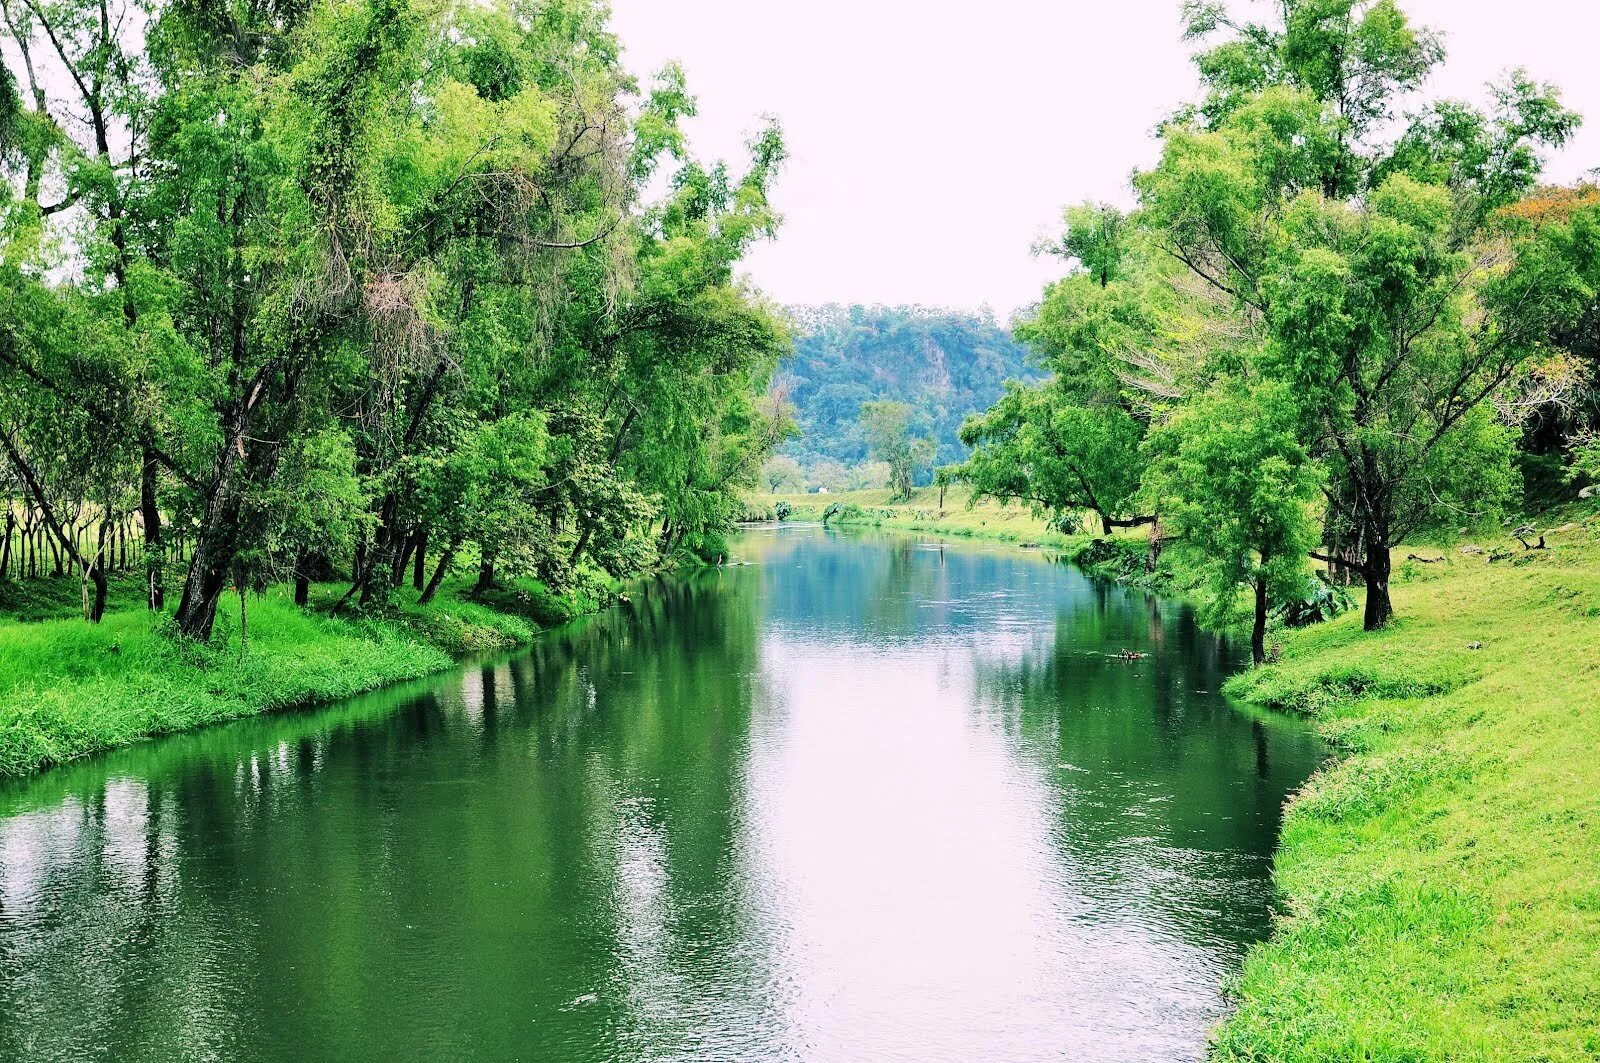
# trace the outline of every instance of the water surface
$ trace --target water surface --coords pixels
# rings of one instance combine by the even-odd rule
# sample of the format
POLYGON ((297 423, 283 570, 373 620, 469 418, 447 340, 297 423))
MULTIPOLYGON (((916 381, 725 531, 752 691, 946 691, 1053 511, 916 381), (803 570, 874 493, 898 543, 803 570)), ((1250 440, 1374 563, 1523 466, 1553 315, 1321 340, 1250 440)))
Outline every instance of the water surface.
POLYGON ((1298 726, 1244 714, 1214 693, 1238 657, 1180 606, 1101 584, 1025 551, 799 528, 746 533, 734 548, 750 565, 640 588, 619 611, 550 635, 524 655, 314 713, 254 721, 157 742, 0 793, 0 1060, 151 1061, 1182 1060, 1198 1059, 1244 949, 1269 931, 1269 867, 1284 797, 1312 771, 1322 751, 1298 726), (1107 655, 1126 648, 1151 655, 1133 664, 1107 655))

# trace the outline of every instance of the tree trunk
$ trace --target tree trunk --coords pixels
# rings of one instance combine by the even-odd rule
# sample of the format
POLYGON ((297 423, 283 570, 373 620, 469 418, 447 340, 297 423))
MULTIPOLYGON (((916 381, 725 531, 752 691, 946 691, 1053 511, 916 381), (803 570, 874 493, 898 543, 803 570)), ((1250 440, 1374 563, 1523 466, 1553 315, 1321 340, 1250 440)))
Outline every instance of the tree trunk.
POLYGON ((1258 574, 1255 580, 1255 600, 1254 621, 1252 629, 1252 653, 1254 665, 1260 666, 1265 660, 1265 636, 1268 608, 1268 588, 1266 574, 1258 574))
POLYGON ((140 490, 140 512, 145 548, 145 562, 147 570, 147 607, 154 612, 164 609, 164 560, 161 540, 162 536, 161 517, 158 505, 156 460, 147 449, 143 455, 140 490))
POLYGON ((86 613, 90 622, 99 623, 103 618, 108 595, 108 582, 106 574, 107 558, 109 553, 108 530, 106 523, 102 523, 99 530, 96 554, 92 565, 88 568, 86 575, 93 588, 93 596, 86 613))
POLYGON ((297 553, 295 564, 295 577, 294 604, 299 607, 304 607, 309 604, 310 578, 310 568, 311 558, 307 551, 302 550, 297 553))
POLYGON ((420 532, 414 532, 406 537, 401 551, 395 561, 391 574, 391 586, 398 587, 403 583, 406 569, 409 565, 416 548, 420 532))
POLYGON ((455 544, 451 543, 442 553, 431 577, 428 582, 419 599, 419 604, 428 604, 433 600, 453 558, 455 550, 455 544))
POLYGON ((207 536, 202 535, 193 547, 187 577, 175 618, 178 630, 188 637, 202 642, 209 640, 215 619, 216 608, 227 585, 227 570, 231 563, 229 552, 209 542, 207 536))
POLYGON ((413 559, 413 569, 412 580, 414 589, 420 592, 425 588, 425 566, 428 537, 427 530, 419 531, 413 559))
POLYGON ((1158 519, 1151 524, 1150 536, 1145 565, 1146 575, 1156 573, 1163 547, 1163 530, 1158 519))
POLYGON ((480 563, 479 574, 474 589, 474 594, 481 594, 493 588, 495 581, 494 563, 492 559, 485 559, 480 563))
POLYGON ((1393 609, 1390 593, 1391 560, 1390 549, 1387 545, 1380 545, 1375 539, 1367 544, 1363 573, 1366 584, 1366 600, 1364 616, 1364 630, 1375 631, 1385 627, 1393 616, 1393 609))
POLYGON ((16 524, 15 515, 8 509, 6 516, 5 536, 3 549, 0 549, 0 580, 6 579, 9 573, 12 554, 12 546, 13 532, 16 524))

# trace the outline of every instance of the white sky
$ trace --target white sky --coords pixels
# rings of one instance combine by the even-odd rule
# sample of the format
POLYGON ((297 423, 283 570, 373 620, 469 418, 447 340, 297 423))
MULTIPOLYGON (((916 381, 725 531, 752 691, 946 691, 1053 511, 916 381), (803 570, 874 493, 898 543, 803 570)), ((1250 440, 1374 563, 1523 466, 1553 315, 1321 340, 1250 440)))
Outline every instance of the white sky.
MULTIPOLYGON (((985 3, 894 0, 611 0, 630 68, 648 75, 673 58, 684 64, 701 109, 690 128, 698 152, 735 161, 764 114, 781 120, 793 156, 775 196, 787 219, 779 238, 748 258, 749 273, 771 296, 785 303, 874 302, 993 308, 1002 317, 1036 299, 1044 282, 1060 272, 1059 263, 1029 254, 1035 240, 1053 235, 1063 206, 1089 198, 1128 203, 1128 174, 1154 160, 1153 126, 1196 88, 1180 37, 1177 0, 989 0, 985 3)), ((1600 69, 1593 52, 1600 35, 1600 0, 1401 0, 1415 20, 1444 31, 1450 58, 1432 87, 1437 94, 1480 99, 1482 83, 1517 65, 1562 87, 1567 102, 1592 122, 1551 164, 1550 177, 1568 181, 1600 165, 1600 69)))

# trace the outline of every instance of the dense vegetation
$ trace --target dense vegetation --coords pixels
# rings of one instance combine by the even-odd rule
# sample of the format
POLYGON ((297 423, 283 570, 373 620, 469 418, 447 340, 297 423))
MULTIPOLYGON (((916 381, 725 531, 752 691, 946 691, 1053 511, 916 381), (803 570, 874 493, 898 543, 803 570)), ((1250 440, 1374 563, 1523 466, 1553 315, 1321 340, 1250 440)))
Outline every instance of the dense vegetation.
POLYGON ((344 579, 333 613, 379 609, 408 581, 425 605, 459 567, 475 570, 477 594, 523 576, 559 593, 641 571, 685 550, 711 553, 763 461, 788 432, 786 408, 766 393, 788 333, 781 316, 733 275, 743 253, 777 226, 766 192, 785 155, 775 127, 757 135, 742 174, 690 157, 679 124, 696 106, 676 68, 642 91, 624 70, 599 1, 416 4, 409 0, 339 0, 258 4, 5 0, 0 106, 0 498, 6 501, 0 580, 69 573, 82 580, 84 617, 101 621, 113 574, 137 568, 152 612, 171 610, 175 636, 208 641, 224 596, 291 581, 302 607, 315 580, 344 579))
POLYGON ((1066 527, 1088 511, 1104 529, 1150 527, 1152 564, 1164 541, 1174 541, 1206 576, 1219 610, 1247 588, 1254 601, 1256 660, 1262 660, 1265 614, 1276 605, 1305 594, 1312 557, 1326 564, 1325 580, 1364 584, 1366 629, 1388 623, 1393 551, 1419 534, 1473 524, 1517 505, 1520 469, 1543 469, 1547 483, 1594 475, 1596 286, 1600 283, 1600 197, 1589 190, 1539 190, 1542 152, 1569 139, 1579 120, 1549 87, 1518 71, 1493 88, 1490 108, 1418 96, 1444 52, 1437 34, 1414 25, 1393 0, 1285 0, 1275 22, 1239 21, 1222 2, 1190 2, 1183 8, 1205 94, 1162 124, 1160 163, 1134 177, 1139 206, 1130 213, 1094 203, 1069 210, 1059 251, 1073 266, 1016 329, 1054 373, 1045 383, 1009 385, 1000 401, 961 430, 976 453, 957 471, 983 496, 1022 502, 1066 527))
POLYGON ((797 462, 809 484, 830 488, 881 486, 885 473, 863 470, 851 481, 850 471, 875 460, 863 411, 864 404, 886 401, 906 403, 916 413, 908 428, 913 438, 933 440, 935 451, 925 464, 958 462, 968 454, 958 435, 965 417, 988 407, 998 399, 1008 379, 1037 379, 1041 374, 1027 365, 1027 351, 988 315, 914 307, 796 307, 790 311, 796 336, 793 356, 785 361, 780 374, 787 398, 794 403, 801 434, 784 448, 784 454, 797 462))

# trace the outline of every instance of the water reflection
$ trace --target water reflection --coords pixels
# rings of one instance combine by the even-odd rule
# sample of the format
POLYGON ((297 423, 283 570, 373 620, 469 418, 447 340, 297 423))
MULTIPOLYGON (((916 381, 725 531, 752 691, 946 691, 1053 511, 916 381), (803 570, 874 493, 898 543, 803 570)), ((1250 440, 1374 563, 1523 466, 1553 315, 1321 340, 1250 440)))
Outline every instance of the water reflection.
POLYGON ((1268 922, 1267 866, 1283 795, 1311 770, 1319 751, 1302 731, 1239 715, 1213 693, 1234 659, 1183 610, 1101 585, 1017 551, 794 530, 748 536, 739 551, 755 565, 641 588, 631 607, 549 636, 527 654, 319 713, 245 723, 146 746, 0 794, 0 1058, 22 1060, 318 1059, 859 1060, 1191 1059, 1200 1056, 1223 976, 1268 922), (1104 656, 1123 646, 1153 653, 1135 665, 1104 656))

